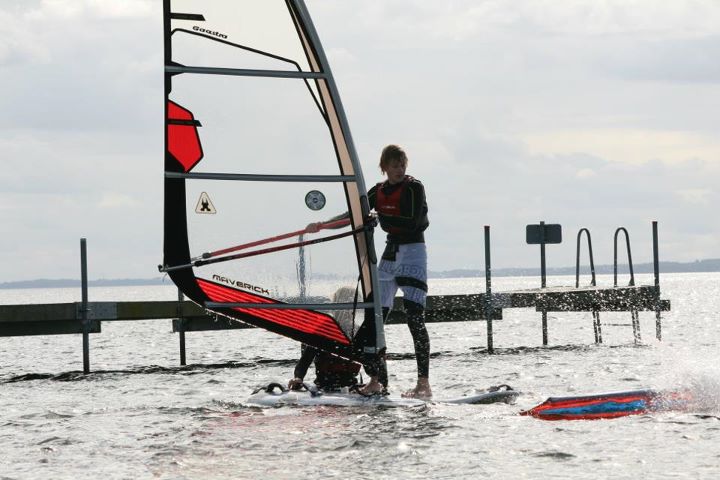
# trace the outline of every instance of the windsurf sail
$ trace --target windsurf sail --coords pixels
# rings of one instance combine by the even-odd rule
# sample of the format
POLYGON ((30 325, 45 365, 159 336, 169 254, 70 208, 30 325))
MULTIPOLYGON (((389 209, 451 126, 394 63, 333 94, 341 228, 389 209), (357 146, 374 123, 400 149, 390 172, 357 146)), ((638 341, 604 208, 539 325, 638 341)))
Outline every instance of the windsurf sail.
POLYGON ((691 399, 690 392, 661 392, 647 389, 633 391, 608 393, 591 395, 560 397, 550 397, 543 403, 521 413, 521 414, 547 420, 580 420, 609 419, 660 411, 682 410, 687 408, 691 399))
POLYGON ((160 270, 167 273, 187 297, 217 314, 260 327, 357 362, 378 354, 385 346, 371 226, 365 224, 370 215, 365 184, 338 91, 316 31, 303 0, 164 0, 165 90, 164 259, 160 270), (297 257, 311 255, 315 277, 312 282, 298 281, 297 257), (321 224, 319 232, 310 233, 306 226, 347 210, 349 218, 321 224), (342 285, 356 292, 351 301, 332 303, 331 296, 342 285), (342 317, 337 311, 351 312, 342 317))

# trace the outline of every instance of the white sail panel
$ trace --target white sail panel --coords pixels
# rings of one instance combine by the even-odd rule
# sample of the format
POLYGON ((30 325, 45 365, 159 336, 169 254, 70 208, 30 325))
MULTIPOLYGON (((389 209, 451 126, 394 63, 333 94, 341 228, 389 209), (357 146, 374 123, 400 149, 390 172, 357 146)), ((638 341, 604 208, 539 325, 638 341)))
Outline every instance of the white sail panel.
POLYGON ((171 28, 173 39, 173 61, 186 66, 197 66, 219 68, 288 70, 293 71, 312 71, 309 64, 286 2, 282 0, 171 0, 172 12, 202 15, 202 20, 191 16, 171 19, 171 28))
POLYGON ((340 171, 331 133, 326 120, 304 82, 299 79, 243 77, 204 75, 182 75, 174 79, 170 99, 190 110, 202 125, 199 129, 205 158, 193 168, 193 172, 208 172, 262 174, 307 174, 338 175, 340 171))
MULTIPOLYGON (((326 221, 331 212, 340 213, 348 207, 341 183, 317 184, 289 183, 279 186, 262 182, 213 181, 196 180, 188 183, 186 200, 187 218, 187 233, 191 258, 201 257, 205 253, 248 244, 304 229, 309 223, 326 221), (324 210, 314 211, 305 205, 305 195, 312 190, 322 192, 327 202, 324 210), (211 200, 215 213, 197 211, 198 201, 205 195, 211 200)), ((296 297, 300 295, 296 265, 300 257, 299 246, 289 249, 256 256, 206 265, 195 269, 196 277, 210 278, 214 275, 238 279, 254 285, 261 285, 271 291, 273 297, 296 297)), ((336 240, 304 247, 304 254, 312 264, 307 270, 308 296, 328 295, 327 291, 312 290, 317 284, 314 277, 336 279, 339 286, 356 283, 360 274, 352 235, 336 240)), ((299 243, 299 234, 284 239, 234 251, 217 258, 299 243)), ((328 229, 312 234, 302 235, 306 241, 349 232, 350 226, 337 229, 328 229)))

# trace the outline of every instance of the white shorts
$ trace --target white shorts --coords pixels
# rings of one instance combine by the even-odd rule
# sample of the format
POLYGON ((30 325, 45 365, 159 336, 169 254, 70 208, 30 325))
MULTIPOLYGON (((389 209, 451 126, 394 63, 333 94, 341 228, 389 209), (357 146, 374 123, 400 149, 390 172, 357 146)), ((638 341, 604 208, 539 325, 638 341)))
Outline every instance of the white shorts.
POLYGON ((398 288, 403 292, 403 298, 421 305, 425 308, 427 293, 427 253, 425 243, 398 244, 394 261, 383 258, 378 266, 382 306, 386 308, 392 308, 398 288))

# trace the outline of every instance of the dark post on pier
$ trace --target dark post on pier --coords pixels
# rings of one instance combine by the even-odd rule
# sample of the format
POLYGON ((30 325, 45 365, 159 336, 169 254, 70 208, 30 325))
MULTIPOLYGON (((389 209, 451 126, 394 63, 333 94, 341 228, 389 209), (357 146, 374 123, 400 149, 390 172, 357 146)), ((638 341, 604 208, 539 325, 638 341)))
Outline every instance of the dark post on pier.
MULTIPOLYGON (((537 225, 526 225, 526 240, 527 244, 539 244, 541 255, 541 288, 546 288, 546 263, 545 244, 558 244, 562 242, 562 232, 561 225, 557 224, 546 224, 543 220, 537 225)), ((543 346, 548 344, 547 313, 546 308, 541 310, 542 318, 543 346)))
POLYGON ((484 228, 485 263, 485 276, 486 282, 485 305, 484 305, 487 322, 487 345, 488 353, 490 354, 494 353, 493 338, 492 311, 493 312, 492 294, 491 283, 491 268, 490 245, 490 226, 486 225, 484 228))
POLYGON ((655 310, 656 318, 656 338, 661 341, 662 337, 661 318, 662 305, 661 307, 660 292, 659 267, 659 257, 658 228, 657 221, 652 221, 653 250, 654 278, 654 286, 656 290, 656 299, 657 301, 655 310))
POLYGON ((81 238, 80 244, 81 250, 81 295, 80 316, 82 325, 83 341, 83 370, 86 374, 90 372, 89 355, 89 341, 90 325, 88 319, 88 287, 87 264, 87 243, 85 238, 81 238))

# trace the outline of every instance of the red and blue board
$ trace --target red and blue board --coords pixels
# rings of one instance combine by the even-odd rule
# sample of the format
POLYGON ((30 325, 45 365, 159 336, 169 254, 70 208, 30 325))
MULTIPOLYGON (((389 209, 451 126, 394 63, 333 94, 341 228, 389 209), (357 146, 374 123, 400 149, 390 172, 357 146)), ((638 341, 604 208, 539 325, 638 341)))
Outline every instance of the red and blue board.
POLYGON ((660 411, 679 410, 686 409, 690 400, 690 395, 686 392, 661 392, 648 389, 631 391, 579 396, 557 397, 550 397, 543 403, 521 413, 521 415, 531 416, 542 420, 580 420, 609 419, 660 411))

